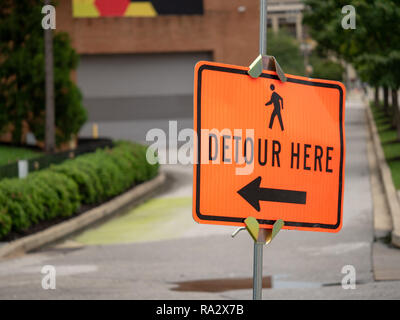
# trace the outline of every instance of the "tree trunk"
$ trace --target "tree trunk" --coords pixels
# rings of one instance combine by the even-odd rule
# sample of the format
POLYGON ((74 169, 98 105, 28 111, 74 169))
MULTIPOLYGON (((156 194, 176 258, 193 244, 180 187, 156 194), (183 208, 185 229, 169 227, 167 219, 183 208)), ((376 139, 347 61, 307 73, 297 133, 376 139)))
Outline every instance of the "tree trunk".
POLYGON ((393 128, 397 128, 398 122, 398 115, 399 113, 397 99, 397 90, 393 89, 391 89, 392 103, 393 114, 392 121, 392 126, 393 128))
POLYGON ((392 104, 394 113, 393 118, 393 123, 392 123, 396 129, 397 135, 397 137, 400 141, 400 113, 398 101, 398 90, 397 88, 391 90, 392 104))
POLYGON ((383 101, 383 108, 386 113, 389 114, 389 88, 385 86, 384 88, 383 86, 383 94, 384 92, 383 101))
POLYGON ((374 96, 374 103, 376 107, 379 107, 379 86, 377 86, 375 87, 374 96))

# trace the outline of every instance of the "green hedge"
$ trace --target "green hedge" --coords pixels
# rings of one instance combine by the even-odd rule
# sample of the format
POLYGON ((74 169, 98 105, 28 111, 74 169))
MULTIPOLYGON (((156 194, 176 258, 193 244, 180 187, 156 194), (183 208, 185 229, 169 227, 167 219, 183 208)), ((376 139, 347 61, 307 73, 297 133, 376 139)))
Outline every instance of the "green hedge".
POLYGON ((12 231, 20 232, 41 221, 61 217, 67 217, 73 215, 82 204, 97 204, 121 193, 133 185, 153 178, 158 173, 158 165, 152 165, 147 162, 146 157, 147 146, 121 141, 116 143, 114 148, 100 149, 93 153, 89 153, 28 175, 26 179, 4 179, 0 181, 0 239, 12 231))

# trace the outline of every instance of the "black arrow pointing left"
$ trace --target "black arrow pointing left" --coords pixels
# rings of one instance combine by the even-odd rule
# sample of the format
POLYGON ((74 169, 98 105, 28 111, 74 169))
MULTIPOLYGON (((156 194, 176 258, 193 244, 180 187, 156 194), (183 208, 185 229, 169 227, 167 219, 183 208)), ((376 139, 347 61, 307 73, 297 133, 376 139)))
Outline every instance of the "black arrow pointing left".
POLYGON ((301 204, 306 204, 306 192, 302 191, 297 191, 280 189, 264 188, 260 187, 261 181, 261 177, 258 177, 237 192, 244 198, 244 199, 258 211, 260 211, 260 206, 259 201, 266 201, 286 203, 301 204))

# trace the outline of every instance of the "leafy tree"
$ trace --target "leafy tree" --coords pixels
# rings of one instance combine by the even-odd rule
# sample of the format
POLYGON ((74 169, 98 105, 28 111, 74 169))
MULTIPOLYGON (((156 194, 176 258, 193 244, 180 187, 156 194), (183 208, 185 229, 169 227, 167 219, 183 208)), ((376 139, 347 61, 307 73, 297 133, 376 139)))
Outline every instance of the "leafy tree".
MULTIPOLYGON (((44 2, 37 0, 0 0, 0 130, 6 130, 13 126, 12 135, 14 143, 21 143, 24 122, 28 124, 30 129, 35 135, 38 140, 44 140, 45 130, 45 83, 44 60, 44 32, 41 23, 43 17, 41 10, 44 2)), ((54 56, 54 76, 56 116, 56 142, 60 143, 70 140, 72 134, 76 134, 87 118, 86 112, 82 105, 82 97, 80 91, 70 77, 71 70, 76 69, 78 62, 78 56, 70 44, 69 36, 65 33, 55 33, 53 40, 54 56)))
POLYGON ((317 53, 312 53, 310 60, 310 64, 312 65, 313 69, 311 77, 316 78, 334 80, 338 81, 342 81, 343 79, 344 67, 339 63, 318 55, 317 53))
POLYGON ((400 18, 400 9, 396 1, 390 0, 362 0, 354 1, 354 5, 358 4, 357 13, 358 25, 360 26, 355 34, 352 45, 358 48, 357 54, 352 59, 356 69, 365 71, 369 69, 370 72, 366 75, 361 72, 361 76, 368 79, 370 83, 381 86, 385 88, 384 101, 384 107, 388 112, 388 88, 397 91, 400 85, 400 35, 398 25, 400 18))
MULTIPOLYGON (((305 73, 304 57, 300 49, 300 44, 297 39, 284 29, 283 29, 278 32, 269 31, 267 36, 268 50, 267 49, 268 54, 276 57, 280 65, 285 73, 288 73, 300 75, 304 75, 305 73)), ((311 76, 315 78, 319 78, 335 80, 342 80, 343 68, 340 64, 330 60, 325 57, 323 51, 319 54, 315 53, 311 55, 310 63, 313 68, 313 72, 311 76)))
MULTIPOLYGON (((400 7, 397 0, 305 0, 306 5, 308 9, 305 14, 304 21, 310 28, 311 35, 318 43, 319 50, 334 53, 337 57, 346 61, 354 66, 361 79, 376 88, 381 87, 390 88, 397 93, 400 86, 400 34, 399 30, 400 12, 400 7), (340 9, 345 5, 353 5, 356 10, 356 29, 342 29, 341 22, 343 15, 340 9)), ((396 119, 399 112, 397 102, 395 98, 394 112, 396 119)), ((385 90, 384 101, 388 101, 388 90, 385 90)), ((400 128, 400 119, 396 123, 400 128)))
POLYGON ((297 74, 301 75, 305 73, 304 67, 304 63, 303 58, 298 41, 285 30, 281 30, 275 33, 270 31, 267 35, 267 53, 277 58, 278 62, 282 68, 285 73, 297 74))
POLYGON ((310 32, 311 36, 317 41, 319 50, 332 53, 350 63, 355 67, 362 79, 372 85, 395 86, 396 71, 392 69, 398 62, 400 51, 400 34, 397 23, 400 19, 400 8, 395 0, 327 0, 323 1, 315 0, 304 0, 309 9, 305 13, 304 22, 311 27, 310 32), (356 10, 356 29, 342 29, 341 22, 344 16, 341 12, 342 7, 349 4, 354 6, 356 10))
POLYGON ((339 58, 346 59, 352 50, 346 44, 345 39, 352 36, 351 30, 344 30, 341 25, 341 20, 343 16, 340 9, 345 5, 348 5, 351 0, 326 0, 322 1, 318 0, 304 0, 307 9, 304 13, 303 22, 310 27, 309 30, 311 36, 318 44, 317 50, 320 55, 328 56, 333 53, 339 58))

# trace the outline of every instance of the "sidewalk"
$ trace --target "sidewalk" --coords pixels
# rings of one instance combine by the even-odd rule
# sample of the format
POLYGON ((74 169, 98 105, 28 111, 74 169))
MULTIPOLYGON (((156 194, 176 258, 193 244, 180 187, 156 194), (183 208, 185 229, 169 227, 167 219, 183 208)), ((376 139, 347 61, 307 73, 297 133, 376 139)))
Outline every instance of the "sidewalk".
MULTIPOLYGON (((391 243, 391 236, 394 229, 394 223, 388 201, 399 201, 392 197, 388 197, 386 193, 388 188, 393 188, 392 193, 396 198, 397 196, 392 183, 390 168, 386 165, 383 169, 379 167, 385 160, 382 149, 380 151, 375 150, 377 143, 381 149, 379 137, 373 137, 373 131, 371 126, 369 131, 368 152, 368 158, 370 170, 372 195, 373 199, 374 225, 374 230, 375 240, 372 247, 372 256, 374 279, 379 281, 396 280, 400 280, 400 249, 395 247, 391 243), (384 182, 382 175, 386 175, 384 182), (384 183, 389 184, 385 187, 384 183)), ((364 103, 368 103, 368 99, 364 99, 364 103)), ((369 121, 373 121, 371 114, 369 121)), ((367 104, 365 108, 370 108, 367 104)), ((394 213, 398 212, 394 209, 394 213)))

